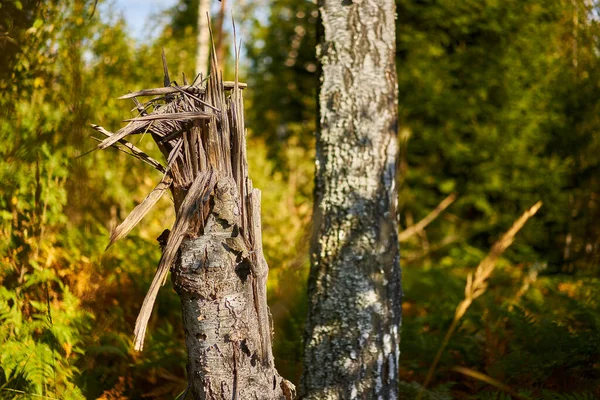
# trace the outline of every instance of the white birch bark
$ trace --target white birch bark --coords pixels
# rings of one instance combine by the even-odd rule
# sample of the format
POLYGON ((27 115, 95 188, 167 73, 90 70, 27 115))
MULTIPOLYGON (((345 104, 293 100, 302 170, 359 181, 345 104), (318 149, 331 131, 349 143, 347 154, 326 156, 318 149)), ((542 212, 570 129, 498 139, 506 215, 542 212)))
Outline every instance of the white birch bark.
POLYGON ((319 99, 320 121, 317 143, 314 228, 309 285, 309 313, 307 321, 304 372, 301 384, 301 394, 303 399, 397 399, 401 311, 401 277, 397 234, 395 177, 397 150, 397 87, 395 61, 395 5, 393 0, 318 0, 324 32, 318 53, 322 66, 322 82, 319 99))
POLYGON ((259 400, 292 400, 295 393, 294 387, 279 375, 275 368, 271 347, 271 328, 266 293, 266 283, 268 268, 262 252, 260 229, 260 192, 254 188, 250 201, 252 205, 250 216, 252 223, 251 231, 255 242, 254 250, 240 232, 242 214, 235 181, 222 178, 217 184, 212 197, 210 210, 201 236, 184 240, 180 248, 180 255, 172 274, 174 286, 181 299, 188 358, 188 378, 193 399, 198 400, 218 399, 259 400))

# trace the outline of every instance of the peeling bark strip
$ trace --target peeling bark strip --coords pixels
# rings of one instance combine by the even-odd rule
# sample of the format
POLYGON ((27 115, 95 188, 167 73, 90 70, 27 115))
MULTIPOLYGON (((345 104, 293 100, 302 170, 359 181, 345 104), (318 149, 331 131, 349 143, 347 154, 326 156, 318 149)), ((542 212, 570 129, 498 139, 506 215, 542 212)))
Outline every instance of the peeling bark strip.
POLYGON ((324 32, 318 53, 322 66, 322 83, 319 100, 320 110, 320 127, 317 137, 315 200, 315 216, 309 285, 309 314, 307 319, 304 372, 301 391, 304 399, 396 399, 398 385, 399 335, 401 320, 401 278, 396 218, 395 165, 397 153, 397 88, 395 62, 395 5, 393 0, 318 0, 324 32))
POLYGON ((171 233, 161 236, 163 255, 136 322, 134 343, 137 350, 142 349, 147 326, 159 288, 163 285, 170 268, 175 288, 181 298, 188 356, 188 377, 193 399, 230 399, 291 400, 295 394, 294 386, 279 375, 274 365, 271 340, 272 334, 266 291, 268 268, 262 250, 260 210, 260 190, 254 189, 248 176, 242 91, 245 84, 234 82, 223 82, 214 54, 211 63, 211 74, 205 86, 195 83, 176 86, 171 84, 163 53, 165 90, 152 89, 135 93, 132 97, 141 116, 128 120, 129 124, 114 134, 95 124, 94 129, 106 136, 99 145, 99 149, 123 146, 133 156, 151 165, 163 173, 163 179, 139 206, 113 232, 110 243, 122 238, 137 224, 167 189, 171 190, 175 202, 176 220, 171 233), (150 133, 166 159, 166 166, 150 158, 126 140, 129 135, 150 133), (157 97, 142 105, 135 96, 158 95, 157 97))

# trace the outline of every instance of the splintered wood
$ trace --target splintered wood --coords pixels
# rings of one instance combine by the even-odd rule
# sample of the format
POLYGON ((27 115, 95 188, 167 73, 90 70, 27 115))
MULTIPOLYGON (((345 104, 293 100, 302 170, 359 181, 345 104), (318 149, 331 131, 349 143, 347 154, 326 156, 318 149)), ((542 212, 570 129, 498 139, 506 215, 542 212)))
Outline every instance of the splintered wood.
MULTIPOLYGON (((156 187, 111 234, 109 245, 126 236, 141 220, 167 190, 171 191, 175 203, 176 220, 165 246, 156 274, 144 301, 135 326, 135 349, 141 351, 147 326, 159 288, 164 284, 168 272, 174 263, 183 239, 201 236, 208 211, 208 202, 217 182, 221 180, 230 180, 235 183, 241 216, 240 234, 250 247, 249 251, 253 254, 262 245, 254 238, 260 227, 255 226, 260 217, 259 192, 252 187, 247 168, 242 89, 246 88, 246 84, 238 82, 236 73, 236 81, 224 81, 213 56, 210 76, 204 80, 199 76, 190 84, 184 81, 182 87, 171 82, 163 52, 164 80, 165 87, 144 90, 124 95, 120 99, 133 99, 138 115, 127 120, 127 125, 113 133, 98 125, 91 126, 105 137, 100 140, 98 149, 114 147, 152 166, 164 175, 156 187), (149 156, 128 141, 129 135, 150 134, 166 160, 164 165, 149 156), (149 101, 141 102, 136 97, 153 96, 149 101)), ((267 268, 263 260, 258 258, 255 269, 267 268)), ((260 318, 267 318, 265 311, 260 310, 260 318)), ((266 278, 266 270, 256 272, 266 278)), ((268 342, 262 345, 270 347, 270 332, 268 342)))

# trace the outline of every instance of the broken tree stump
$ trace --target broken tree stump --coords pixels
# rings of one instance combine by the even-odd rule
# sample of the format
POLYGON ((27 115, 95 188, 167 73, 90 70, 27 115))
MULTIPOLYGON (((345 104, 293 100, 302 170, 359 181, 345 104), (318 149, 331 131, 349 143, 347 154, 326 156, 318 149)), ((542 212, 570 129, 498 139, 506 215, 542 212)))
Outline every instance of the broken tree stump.
POLYGON ((168 189, 172 194, 177 218, 170 232, 160 236, 163 252, 156 274, 142 305, 135 327, 134 345, 136 350, 142 350, 147 326, 159 288, 163 285, 170 269, 174 286, 181 299, 188 357, 188 381, 194 399, 292 399, 295 394, 294 386, 280 376, 275 368, 272 347, 271 316, 267 305, 266 286, 268 268, 262 249, 260 209, 260 191, 253 188, 248 175, 242 89, 247 86, 236 79, 232 82, 224 82, 214 55, 211 61, 211 74, 206 81, 200 77, 190 84, 184 81, 182 87, 171 83, 163 53, 165 87, 140 91, 121 97, 134 99, 139 116, 128 120, 127 126, 113 133, 97 125, 91 126, 104 136, 97 148, 116 147, 147 163, 162 173, 163 177, 156 187, 112 233, 109 245, 127 235, 168 189), (129 135, 150 133, 166 160, 163 165, 127 141, 129 135), (156 96, 142 104, 136 97, 156 96))

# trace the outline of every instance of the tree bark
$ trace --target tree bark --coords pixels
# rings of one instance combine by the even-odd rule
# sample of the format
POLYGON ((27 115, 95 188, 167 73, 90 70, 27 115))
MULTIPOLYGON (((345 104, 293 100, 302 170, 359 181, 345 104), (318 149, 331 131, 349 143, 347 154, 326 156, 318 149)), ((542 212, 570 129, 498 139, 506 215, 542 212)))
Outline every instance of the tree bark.
POLYGON ((319 97, 320 123, 317 139, 314 226, 308 294, 309 308, 305 338, 305 359, 301 390, 303 399, 396 399, 398 387, 399 335, 401 320, 401 276, 397 233, 395 180, 397 149, 397 87, 395 61, 395 5, 393 0, 320 0, 319 4, 324 32, 318 53, 322 66, 322 84, 319 97))
MULTIPOLYGON (((221 178, 216 185, 202 236, 185 239, 180 248, 180 256, 172 275, 174 286, 181 299, 188 357, 188 379, 194 399, 293 399, 295 387, 276 373, 271 346, 271 323, 266 301, 266 281, 268 268, 264 260, 261 246, 253 247, 240 233, 242 215, 235 181, 221 178)), ((254 188, 250 201, 253 205, 251 233, 260 242, 260 192, 254 188)))

